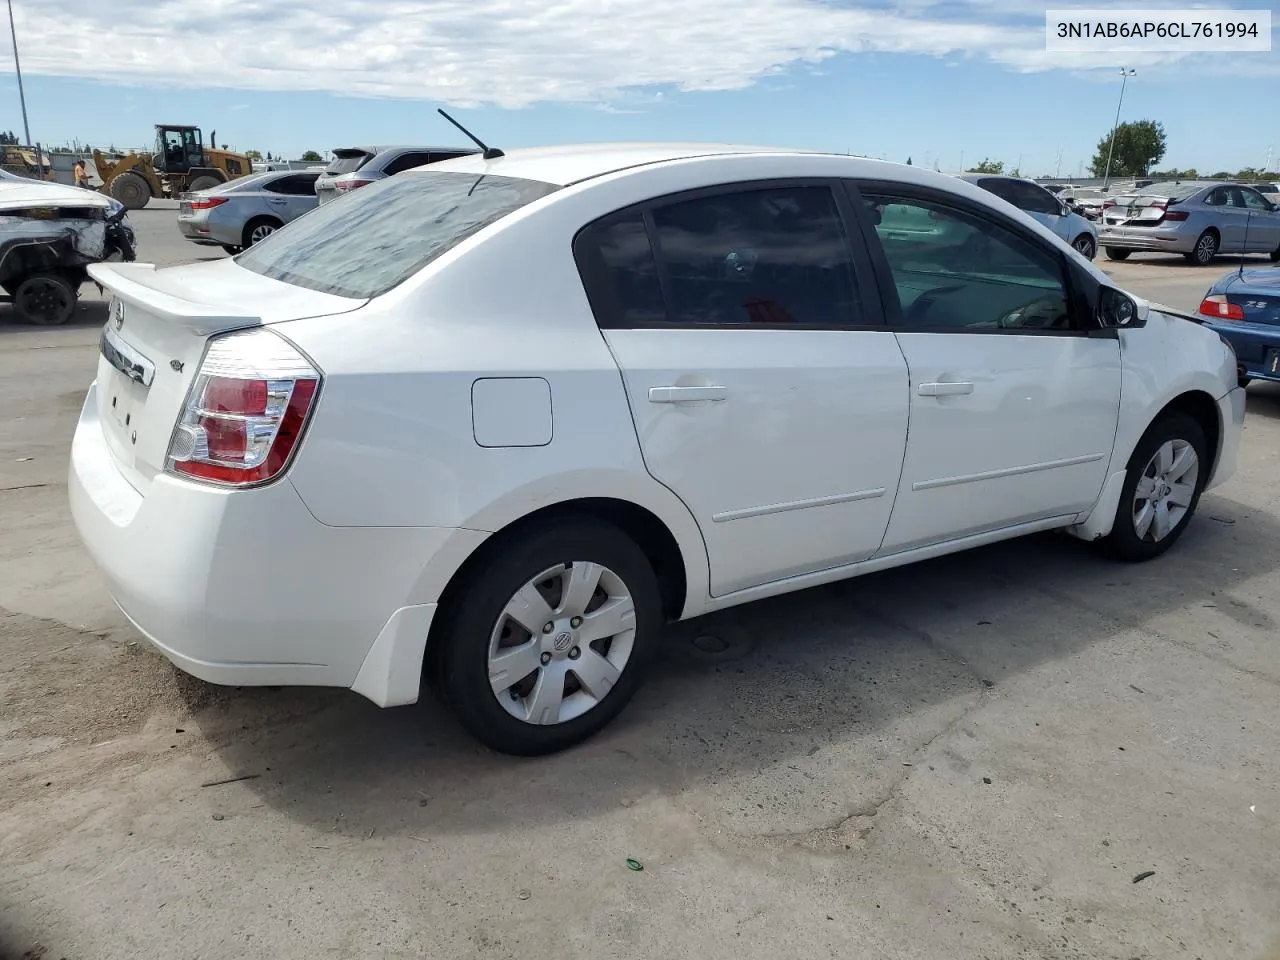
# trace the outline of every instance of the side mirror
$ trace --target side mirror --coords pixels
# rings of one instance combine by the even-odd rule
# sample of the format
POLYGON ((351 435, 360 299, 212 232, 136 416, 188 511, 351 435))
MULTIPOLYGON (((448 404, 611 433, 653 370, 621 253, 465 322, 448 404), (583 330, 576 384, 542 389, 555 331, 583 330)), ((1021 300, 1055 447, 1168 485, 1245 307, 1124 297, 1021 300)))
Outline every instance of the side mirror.
POLYGON ((1099 296, 1098 319, 1102 326, 1108 328, 1129 329, 1142 326, 1144 322, 1140 315, 1138 307, 1134 300, 1115 288, 1103 287, 1099 296))
POLYGON ((1069 216, 1073 211, 1072 206, 1066 202, 1060 202, 1060 216, 1069 216))

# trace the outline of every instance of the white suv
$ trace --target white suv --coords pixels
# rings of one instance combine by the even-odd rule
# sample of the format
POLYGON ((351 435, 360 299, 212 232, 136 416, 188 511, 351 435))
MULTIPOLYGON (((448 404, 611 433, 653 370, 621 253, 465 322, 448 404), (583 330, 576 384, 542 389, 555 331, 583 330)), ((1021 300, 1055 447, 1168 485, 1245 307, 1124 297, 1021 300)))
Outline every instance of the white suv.
POLYGON ((1061 528, 1134 561, 1160 555, 1183 532, 1203 491, 1233 473, 1245 407, 1233 354, 1216 333, 1124 294, 1034 219, 974 185, 918 168, 832 155, 690 145, 596 145, 446 161, 388 179, 308 214, 232 260, 158 270, 148 265, 94 266, 93 274, 113 295, 99 366, 74 438, 70 483, 74 520, 123 612, 180 669, 215 683, 343 685, 384 706, 415 702, 428 672, 474 736, 498 750, 530 755, 563 748, 602 728, 634 693, 666 621, 1032 532, 1061 528))

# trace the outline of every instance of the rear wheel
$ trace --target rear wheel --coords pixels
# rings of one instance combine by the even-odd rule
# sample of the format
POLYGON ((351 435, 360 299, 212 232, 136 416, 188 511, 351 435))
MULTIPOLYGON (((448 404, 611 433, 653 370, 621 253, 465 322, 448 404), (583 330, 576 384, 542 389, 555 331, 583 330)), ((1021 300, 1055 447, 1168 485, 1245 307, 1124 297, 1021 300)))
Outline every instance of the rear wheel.
POLYGON ((1087 259, 1092 261, 1096 255, 1097 247, 1096 243, 1090 235, 1083 234, 1076 238, 1072 245, 1074 249, 1087 259))
POLYGON ((1112 247, 1109 246, 1105 248, 1105 252, 1108 259, 1116 261, 1124 261, 1131 255, 1132 251, 1127 249, 1112 247))
POLYGON ((16 286, 13 297, 14 308, 20 319, 27 323, 46 326, 61 325, 69 321, 74 314, 77 301, 77 288, 64 277, 50 273, 40 273, 28 277, 16 286))
POLYGON ((1161 418, 1148 429, 1130 459, 1113 528, 1102 544, 1115 557, 1128 561, 1141 561, 1154 558, 1169 549, 1182 534, 1195 511, 1208 476, 1209 452, 1204 430, 1196 420, 1182 413, 1171 413, 1161 418))
POLYGON ((111 182, 109 189, 111 196, 130 210, 136 210, 145 207, 151 198, 151 191, 147 182, 141 175, 131 172, 125 172, 114 178, 111 182))
POLYGON ((205 190, 218 186, 224 182, 213 176, 206 175, 197 177, 190 182, 188 186, 188 190, 194 192, 205 190))
POLYGON ((241 252, 243 248, 238 246, 223 244, 221 248, 230 255, 235 255, 241 252))
POLYGON ((267 217, 258 217, 248 222, 244 227, 242 248, 246 249, 261 241, 281 227, 282 223, 278 220, 267 217))
POLYGON ((1271 262, 1275 263, 1280 262, 1280 245, 1278 245, 1276 249, 1269 254, 1269 258, 1271 262))
POLYGON ((1211 231, 1205 231, 1198 239, 1192 251, 1184 256, 1188 261, 1198 266, 1209 266, 1217 256, 1219 241, 1217 234, 1211 231))
POLYGON ((657 579, 644 552, 618 528, 600 521, 581 519, 535 528, 509 541, 488 562, 480 564, 443 613, 442 630, 434 636, 437 683, 464 726, 475 738, 496 751, 516 755, 542 755, 569 747, 597 733, 620 712, 637 689, 662 629, 662 610, 657 579))

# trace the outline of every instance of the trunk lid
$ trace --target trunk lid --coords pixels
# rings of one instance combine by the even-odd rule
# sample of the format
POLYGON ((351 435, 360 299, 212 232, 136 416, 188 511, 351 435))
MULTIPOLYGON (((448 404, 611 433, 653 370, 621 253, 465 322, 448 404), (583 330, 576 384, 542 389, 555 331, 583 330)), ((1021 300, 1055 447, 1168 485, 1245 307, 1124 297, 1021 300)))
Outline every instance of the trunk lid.
POLYGON ((105 438, 122 473, 135 488, 145 494, 157 472, 163 471, 171 437, 211 336, 230 331, 312 317, 341 314, 358 308, 368 301, 335 296, 273 280, 240 268, 231 259, 160 270, 152 264, 96 264, 89 267, 90 276, 111 295, 108 318, 101 335, 97 380, 98 412, 105 438))
POLYGON ((1246 322, 1280 326, 1280 268, 1247 269, 1226 285, 1225 294, 1228 301, 1241 307, 1246 322))

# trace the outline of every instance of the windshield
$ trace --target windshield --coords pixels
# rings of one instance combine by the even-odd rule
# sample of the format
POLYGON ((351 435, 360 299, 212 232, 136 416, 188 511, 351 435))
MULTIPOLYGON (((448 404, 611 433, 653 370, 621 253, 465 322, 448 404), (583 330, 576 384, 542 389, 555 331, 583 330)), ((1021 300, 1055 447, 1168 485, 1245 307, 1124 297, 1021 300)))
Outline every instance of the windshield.
POLYGON ((1205 183, 1195 182, 1178 184, 1170 182, 1153 184, 1143 188, 1136 195, 1146 197, 1166 198, 1172 200, 1178 200, 1185 199, 1199 192, 1205 188, 1205 183))
POLYGON ((408 172, 375 183, 334 203, 324 204, 237 256, 238 265, 267 277, 322 292, 358 299, 375 297, 385 293, 466 238, 529 203, 559 189, 554 185, 532 180, 447 172, 408 172))

